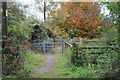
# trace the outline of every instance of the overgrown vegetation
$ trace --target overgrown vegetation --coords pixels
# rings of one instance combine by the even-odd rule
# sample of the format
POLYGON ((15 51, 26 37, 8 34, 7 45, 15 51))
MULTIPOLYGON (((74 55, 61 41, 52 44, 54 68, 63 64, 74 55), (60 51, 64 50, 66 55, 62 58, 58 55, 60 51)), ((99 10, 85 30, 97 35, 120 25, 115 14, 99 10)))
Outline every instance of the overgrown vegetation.
POLYGON ((75 44, 73 46, 72 51, 68 51, 69 54, 67 55, 66 53, 58 57, 58 62, 56 64, 57 67, 55 67, 56 73, 58 72, 58 75, 54 76, 56 77, 56 76, 68 78, 110 78, 119 78, 120 76, 119 72, 120 74, 119 57, 120 49, 118 43, 119 43, 118 36, 119 38, 119 33, 117 29, 119 28, 119 13, 118 7, 120 6, 119 3, 116 3, 113 2, 109 3, 101 3, 104 5, 109 9, 111 14, 108 16, 106 16, 102 14, 101 16, 105 21, 110 20, 109 23, 106 24, 110 26, 108 27, 102 26, 98 26, 100 27, 96 30, 100 30, 101 36, 99 40, 101 41, 102 39, 103 43, 101 42, 94 44, 84 44, 84 42, 81 46, 81 43, 79 46, 75 44), (86 47, 89 46, 98 46, 99 48, 97 50, 93 48, 94 49, 82 49, 79 47, 86 47), (70 64, 70 60, 71 62, 73 64, 70 64), (115 8, 117 9, 112 9, 115 8), (101 43, 103 44, 100 44, 101 43))
POLYGON ((29 49, 28 49, 26 54, 24 55, 25 59, 24 64, 25 70, 23 70, 24 72, 23 71, 24 75, 22 76, 27 77, 26 74, 30 74, 29 75, 27 75, 31 77, 35 70, 42 67, 43 64, 45 60, 43 59, 45 59, 43 55, 44 54, 41 54, 35 51, 33 51, 29 49))
MULTIPOLYGON (((108 19, 109 19, 113 22, 112 23, 109 27, 104 27, 102 26, 98 28, 100 30, 101 28, 101 33, 102 35, 101 40, 106 42, 106 43, 98 45, 96 44, 97 45, 92 44, 91 47, 92 45, 96 46, 100 46, 98 47, 104 46, 104 48, 99 48, 96 52, 96 49, 92 48, 94 49, 87 49, 89 50, 85 49, 80 49, 81 45, 78 47, 76 44, 73 48, 72 56, 71 60, 72 58, 72 63, 77 66, 86 66, 91 69, 95 71, 94 72, 99 74, 102 76, 100 77, 107 78, 116 78, 120 77, 120 73, 119 75, 120 70, 120 66, 118 65, 120 61, 119 62, 119 57, 120 49, 118 45, 119 42, 118 37, 119 32, 118 31, 120 30, 117 30, 119 26, 117 22, 119 22, 118 18, 117 18, 118 16, 118 12, 119 12, 117 7, 119 6, 119 3, 113 3, 115 2, 111 3, 113 2, 109 3, 102 3, 106 5, 109 10, 110 8, 110 13, 113 15, 109 15, 112 17, 104 16, 101 17, 107 20, 108 19), (113 7, 117 9, 114 10, 113 7), (100 53, 100 54, 97 53, 101 52, 100 53), (95 54, 90 54, 93 53, 95 54), (115 19, 116 17, 117 19, 115 19)), ((85 44, 84 48, 85 47, 90 46, 85 44)))
POLYGON ((120 41, 119 37, 120 33, 119 19, 120 17, 119 13, 120 2, 112 2, 108 3, 104 3, 98 4, 96 2, 94 6, 92 3, 71 3, 61 4, 61 9, 52 12, 49 14, 53 16, 53 20, 49 19, 51 21, 55 21, 49 25, 47 25, 43 22, 41 22, 33 18, 29 17, 26 16, 24 12, 20 9, 18 5, 9 5, 8 12, 9 13, 8 20, 9 20, 8 24, 8 35, 4 45, 2 58, 3 73, 3 77, 6 78, 26 78, 30 77, 34 70, 41 67, 43 62, 45 58, 39 53, 31 49, 33 40, 39 39, 42 40, 48 39, 48 37, 53 38, 63 38, 68 40, 71 38, 78 37, 84 37, 88 39, 95 38, 95 40, 97 36, 98 41, 103 41, 103 44, 102 42, 94 43, 87 43, 73 44, 73 48, 67 48, 64 54, 59 54, 58 51, 55 52, 56 56, 55 61, 57 62, 52 66, 53 71, 43 74, 36 76, 41 78, 46 77, 51 78, 55 77, 56 78, 116 78, 120 77, 120 59, 119 61, 120 55, 119 57, 120 49, 120 41), (100 5, 103 5, 107 7, 111 14, 106 16, 103 14, 100 15, 99 9, 100 11, 100 5), (87 47, 90 46, 95 46, 100 47, 97 49, 83 49, 80 47, 87 47), (93 6, 90 9, 89 6, 93 6), (61 14, 57 14, 59 11, 61 14), (55 35, 52 34, 53 31, 55 35), (93 9, 96 8, 97 10, 93 9), (48 27, 49 29, 45 28, 48 27), (91 14, 94 13, 94 15, 91 14), (54 22, 57 21, 57 23, 54 22))
POLYGON ((97 71, 94 69, 89 70, 88 66, 86 65, 77 67, 77 66, 71 64, 71 57, 72 53, 70 52, 72 52, 70 48, 66 49, 66 50, 64 54, 59 53, 55 51, 56 56, 55 57, 55 61, 56 61, 54 65, 52 67, 52 71, 51 72, 47 72, 42 74, 40 74, 34 77, 37 78, 101 78, 101 75, 97 73, 94 73, 97 71))
MULTIPOLYGON (((8 35, 4 45, 2 58, 3 76, 4 77, 18 77, 16 78, 23 77, 30 77, 30 71, 34 69, 33 67, 35 66, 36 68, 38 67, 38 63, 37 62, 42 62, 40 58, 38 57, 42 57, 38 55, 41 53, 39 53, 35 55, 34 52, 32 54, 28 53, 27 55, 28 51, 27 49, 31 49, 31 45, 33 45, 28 41, 32 40, 32 33, 35 32, 34 27, 35 25, 39 25, 43 22, 40 22, 37 20, 33 18, 26 17, 26 16, 23 12, 19 7, 18 4, 14 4, 16 5, 9 5, 8 8, 8 14, 9 12, 8 21, 9 19, 8 26, 8 35), (33 64, 30 64, 29 60, 30 61, 32 62, 35 61, 37 65, 37 66, 33 64), (27 58, 28 63, 25 63, 25 62, 27 58), (23 65, 28 64, 25 66, 23 65), (31 61, 32 59, 33 61, 31 61)), ((38 33, 40 36, 41 34, 42 33, 38 33)), ((40 30, 39 28, 38 30, 40 30)), ((36 35, 38 36, 37 34, 36 35)))
MULTIPOLYGON (((32 75, 36 69, 40 68, 40 66, 41 68, 44 62, 44 58, 45 59, 43 55, 37 52, 33 51, 30 49, 26 49, 26 53, 21 55, 21 56, 25 58, 21 58, 24 59, 24 63, 23 61, 22 64, 21 64, 23 68, 20 70, 18 70, 16 71, 18 75, 12 74, 2 77, 6 79, 11 78, 19 78, 17 77, 22 78, 28 78, 32 77, 32 75)), ((10 55, 5 57, 10 57, 11 55, 11 57, 14 55, 7 54, 10 55)), ((8 67, 8 69, 14 70, 12 69, 10 67, 10 66, 6 66, 8 67)), ((16 64, 13 64, 9 63, 12 65, 13 65, 12 67, 11 65, 11 67, 14 68, 14 67, 13 66, 15 65, 16 64)), ((14 63, 16 59, 14 58, 13 57, 14 61, 13 61, 14 63)), ((18 67, 20 66, 19 64, 18 67)), ((6 72, 8 72, 7 70, 6 72)))

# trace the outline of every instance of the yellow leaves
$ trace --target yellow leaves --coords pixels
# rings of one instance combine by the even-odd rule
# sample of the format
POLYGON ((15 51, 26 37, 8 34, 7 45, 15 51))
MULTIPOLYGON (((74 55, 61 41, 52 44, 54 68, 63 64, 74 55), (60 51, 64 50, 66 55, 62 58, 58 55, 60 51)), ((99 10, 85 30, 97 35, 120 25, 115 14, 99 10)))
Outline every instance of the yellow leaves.
POLYGON ((58 20, 58 22, 63 23, 65 21, 61 19, 62 20, 58 20))
POLYGON ((61 28, 61 26, 53 26, 49 26, 51 30, 53 27, 54 27, 54 31, 52 32, 56 35, 64 37, 68 37, 68 35, 64 29, 65 28, 61 28))
MULTIPOLYGON (((100 23, 104 20, 100 20, 100 18, 98 21, 98 17, 100 13, 99 12, 99 6, 98 4, 94 4, 94 6, 92 2, 87 3, 85 2, 80 2, 82 3, 77 4, 79 3, 68 3, 62 4, 61 8, 60 9, 55 11, 55 12, 56 13, 51 15, 54 17, 56 17, 56 15, 54 14, 58 14, 57 15, 57 19, 55 19, 57 23, 53 26, 50 27, 54 27, 55 31, 54 32, 58 35, 62 36, 66 36, 68 35, 66 31, 65 30, 66 28, 69 32, 71 30, 75 31, 72 33, 76 36, 77 35, 90 35, 91 33, 91 29, 96 29, 100 23)), ((95 33, 97 33, 94 30, 92 31, 95 33)))
POLYGON ((98 22, 99 21, 95 21, 96 25, 98 22))
POLYGON ((86 33, 89 35, 92 33, 90 32, 86 33))
POLYGON ((77 31, 80 33, 83 33, 83 31, 81 30, 77 31))
POLYGON ((82 6, 84 5, 80 3, 81 8, 82 6))
POLYGON ((69 30, 73 30, 75 28, 72 26, 70 26, 69 30))
POLYGON ((69 15, 66 16, 69 17, 69 15))

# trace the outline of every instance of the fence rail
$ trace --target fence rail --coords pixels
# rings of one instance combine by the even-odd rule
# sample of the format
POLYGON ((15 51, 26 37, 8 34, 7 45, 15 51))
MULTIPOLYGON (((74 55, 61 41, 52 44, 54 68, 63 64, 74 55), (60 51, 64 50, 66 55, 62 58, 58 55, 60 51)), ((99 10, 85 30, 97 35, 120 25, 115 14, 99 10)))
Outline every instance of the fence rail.
POLYGON ((105 41, 77 41, 79 40, 75 41, 71 42, 72 41, 66 41, 63 39, 55 39, 54 41, 52 40, 34 40, 33 42, 35 47, 41 50, 45 53, 47 50, 52 50, 56 48, 54 47, 60 47, 61 53, 64 53, 65 47, 65 46, 74 47, 76 47, 72 44, 77 44, 79 42, 81 42, 79 44, 82 44, 87 43, 87 44, 92 42, 97 43, 95 46, 91 46, 91 44, 88 46, 89 45, 85 46, 78 47, 78 49, 84 49, 82 50, 87 49, 98 49, 105 48, 109 48, 113 50, 120 50, 117 48, 113 48, 109 46, 110 47, 102 46, 97 46, 97 44, 104 43, 105 43, 105 41))
POLYGON ((96 43, 94 42, 99 43, 106 43, 106 41, 97 41, 85 40, 87 41, 83 40, 71 40, 67 42, 74 43, 96 43))
MULTIPOLYGON (((119 51, 120 49, 116 47, 116 49, 114 46, 114 48, 111 46, 100 46, 94 45, 96 46, 92 46, 88 45, 90 46, 84 45, 86 46, 81 46, 76 48, 79 50, 90 49, 106 49, 110 48, 108 49, 119 51)), ((76 40, 78 41, 72 41, 74 42, 68 41, 70 42, 65 41, 66 45, 68 45, 70 47, 77 47, 73 45, 73 44, 77 45, 78 42, 83 42, 78 44, 83 44, 87 42, 89 43, 93 42, 96 43, 100 43, 98 44, 102 43, 106 43, 106 41, 80 41, 76 40)), ((99 54, 103 54, 103 52, 93 52, 90 54, 96 54, 94 53, 99 54)))

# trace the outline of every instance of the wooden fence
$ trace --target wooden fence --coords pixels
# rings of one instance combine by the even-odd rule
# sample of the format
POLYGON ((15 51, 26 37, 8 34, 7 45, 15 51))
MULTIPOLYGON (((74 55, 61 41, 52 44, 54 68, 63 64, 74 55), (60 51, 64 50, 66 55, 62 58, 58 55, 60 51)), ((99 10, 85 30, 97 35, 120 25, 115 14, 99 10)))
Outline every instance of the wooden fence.
MULTIPOLYGON (((88 46, 86 45, 78 47, 76 48, 79 50, 92 49, 108 49, 115 50, 119 52, 120 49, 116 48, 118 47, 114 48, 113 47, 109 45, 110 46, 106 46, 100 45, 102 46, 98 45, 97 44, 101 44, 101 43, 105 45, 107 43, 104 41, 81 41, 77 40, 75 41, 68 41, 70 42, 65 41, 65 44, 69 46, 70 47, 74 47, 75 49, 76 45, 82 44, 95 43, 97 43, 95 44, 97 45, 91 46, 90 45, 88 46)), ((103 52, 93 52, 90 54, 103 54, 103 52)))
MULTIPOLYGON (((105 51, 112 50, 113 50, 119 53, 120 51, 120 49, 118 47, 113 44, 107 44, 107 42, 103 41, 73 41, 73 44, 70 40, 70 42, 65 42, 65 43, 69 48, 70 46, 72 50, 74 50, 71 57, 71 63, 75 65, 81 66, 84 65, 85 62, 87 64, 89 69, 93 68, 92 67, 92 64, 98 64, 96 63, 102 64, 106 64, 106 63, 101 61, 102 58, 99 57, 99 55, 103 55, 107 52, 105 51), (85 44, 91 43, 95 43, 97 44, 93 46, 87 45, 83 46, 85 45, 81 45, 82 43, 85 44), (102 43, 102 45, 97 45, 101 43, 102 43), (112 46, 114 45, 114 47, 112 46), (78 46, 79 45, 81 46, 78 46), (87 57, 89 58, 86 58, 87 57)), ((102 66, 101 68, 103 68, 102 66)))
MULTIPOLYGON (((109 47, 111 46, 107 47, 102 45, 103 46, 99 46, 97 45, 102 43, 105 44, 107 43, 104 41, 78 41, 80 40, 72 41, 66 41, 63 39, 56 39, 54 40, 34 40, 33 45, 34 43, 34 48, 35 48, 43 52, 43 53, 47 53, 46 52, 51 50, 55 50, 56 47, 59 47, 60 48, 60 52, 63 53, 64 53, 65 47, 65 46, 68 47, 76 47, 72 44, 80 45, 82 46, 78 47, 78 50, 91 49, 99 49, 106 48, 110 48, 114 50, 114 49, 118 50, 120 49, 109 47), (95 43, 97 44, 93 46, 91 46, 91 44, 88 46, 89 42, 90 43, 95 43), (87 46, 85 45, 84 46, 80 44, 88 44, 87 45, 87 46)), ((101 54, 104 52, 99 52, 96 54, 101 54)), ((93 52, 92 53, 93 55, 93 52)))

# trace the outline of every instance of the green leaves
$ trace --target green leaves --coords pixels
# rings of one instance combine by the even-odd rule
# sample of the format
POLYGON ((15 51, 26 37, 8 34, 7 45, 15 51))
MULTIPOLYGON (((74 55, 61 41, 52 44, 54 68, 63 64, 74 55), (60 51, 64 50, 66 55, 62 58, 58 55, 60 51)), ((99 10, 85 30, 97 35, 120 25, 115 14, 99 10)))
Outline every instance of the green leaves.
POLYGON ((32 32, 33 32, 32 28, 28 27, 27 23, 26 25, 27 22, 26 21, 22 21, 19 23, 20 22, 13 23, 15 24, 11 26, 13 27, 8 27, 9 37, 11 37, 21 40, 30 39, 31 33, 32 32))
POLYGON ((98 29, 95 30, 101 30, 105 28, 102 26, 98 26, 98 29))

